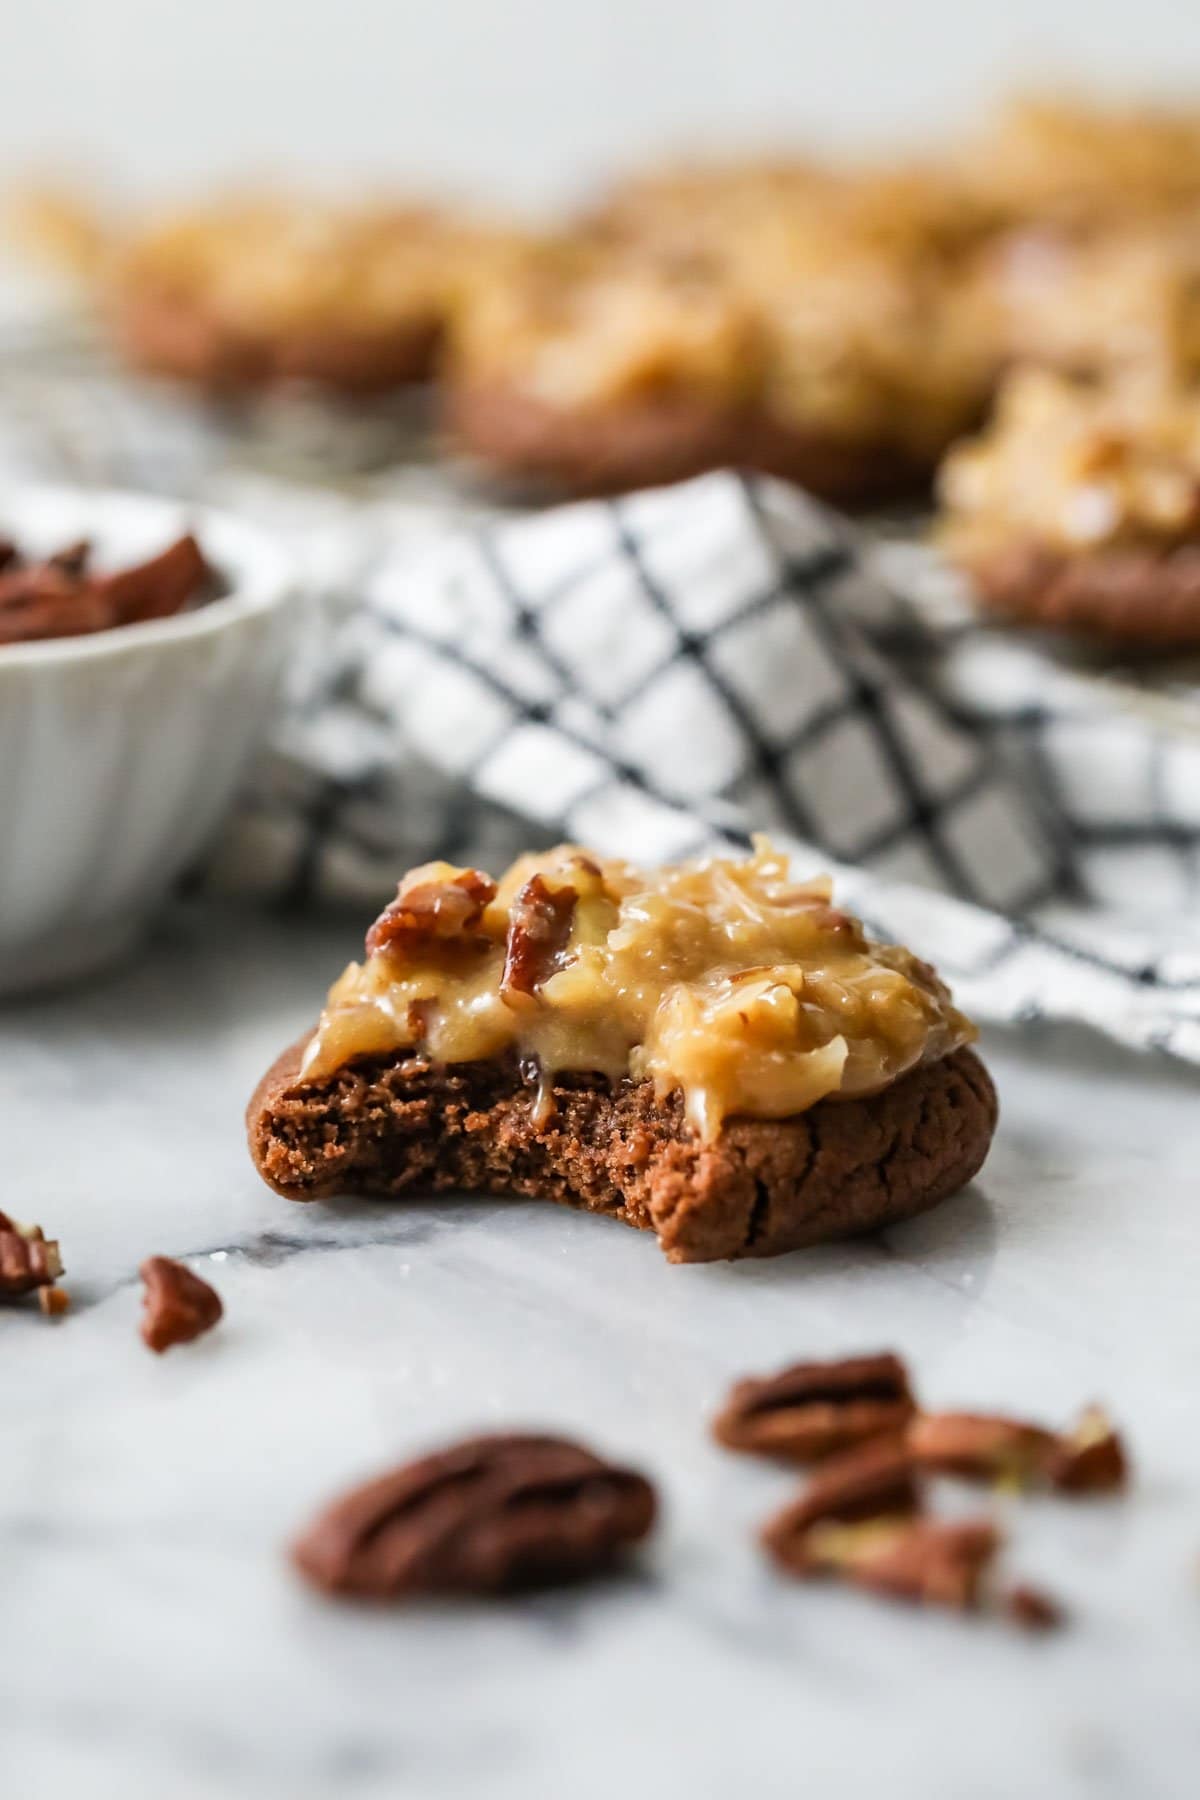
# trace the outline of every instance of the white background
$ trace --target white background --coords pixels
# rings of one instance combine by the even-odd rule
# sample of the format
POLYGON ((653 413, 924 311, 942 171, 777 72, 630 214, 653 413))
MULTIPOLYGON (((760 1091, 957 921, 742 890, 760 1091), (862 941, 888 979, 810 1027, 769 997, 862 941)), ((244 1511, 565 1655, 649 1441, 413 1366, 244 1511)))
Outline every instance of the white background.
POLYGON ((302 171, 338 181, 379 175, 534 203, 586 185, 613 165, 671 146, 816 137, 864 140, 898 132, 927 135, 1018 80, 1200 91, 1200 4, 1192 0, 745 0, 588 0, 345 0, 335 5, 296 0, 43 0, 19 9, 9 0, 0 85, 0 164, 12 177, 35 165, 81 169, 122 189, 159 191, 236 173, 302 171))

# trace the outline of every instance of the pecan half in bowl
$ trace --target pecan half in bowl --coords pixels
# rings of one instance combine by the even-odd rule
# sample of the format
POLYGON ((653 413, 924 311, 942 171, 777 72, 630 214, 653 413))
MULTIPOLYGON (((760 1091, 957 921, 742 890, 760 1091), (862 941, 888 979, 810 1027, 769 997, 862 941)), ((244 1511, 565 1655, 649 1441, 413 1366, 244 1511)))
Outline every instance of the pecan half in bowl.
MULTIPOLYGON (((82 607, 93 627, 82 635, 32 631, 32 603, 18 607, 31 629, 25 641, 0 641, 0 817, 5 825, 0 867, 0 993, 70 979, 102 965, 131 945, 170 886, 197 856, 219 824, 264 724, 285 645, 288 605, 295 586, 287 557, 264 534, 237 519, 151 497, 51 488, 0 490, 0 537, 18 548, 25 569, 47 568, 53 555, 87 543, 89 579, 79 582, 65 571, 42 623, 68 630, 73 608, 82 607), (198 574, 197 556, 214 579, 200 592, 158 577, 198 574), (121 586, 132 570, 144 577, 158 566, 150 592, 131 597, 121 586)), ((56 584, 39 575, 44 596, 56 584)))
POLYGON ((785 857, 762 838, 749 859, 718 857, 648 871, 568 845, 520 860, 500 878, 438 862, 412 871, 367 936, 365 962, 351 964, 331 991, 315 1036, 285 1052, 260 1083, 247 1112, 252 1156, 269 1185, 293 1200, 453 1189, 515 1194, 573 1205, 653 1232, 670 1261, 693 1262, 771 1255, 902 1220, 959 1191, 983 1163, 997 1115, 991 1081, 970 1046, 976 1034, 933 971, 903 948, 872 942, 857 921, 832 905, 829 882, 797 882, 785 857))

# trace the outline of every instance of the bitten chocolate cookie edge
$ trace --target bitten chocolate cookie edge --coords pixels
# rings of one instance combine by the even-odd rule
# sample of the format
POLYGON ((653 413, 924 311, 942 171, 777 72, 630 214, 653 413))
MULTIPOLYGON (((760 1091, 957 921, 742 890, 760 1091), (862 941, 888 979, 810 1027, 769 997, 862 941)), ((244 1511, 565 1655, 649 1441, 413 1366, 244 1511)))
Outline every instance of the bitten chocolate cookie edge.
POLYGON ((553 1200, 654 1231, 669 1261, 697 1262, 767 1256, 892 1225, 928 1209, 965 1187, 986 1159, 998 1106, 990 1077, 975 1052, 965 1048, 921 1066, 873 1096, 821 1103, 782 1121, 731 1117, 714 1143, 704 1144, 686 1126, 679 1096, 660 1104, 650 1083, 625 1083, 615 1089, 586 1077, 559 1076, 553 1087, 554 1114, 541 1126, 534 1119, 534 1094, 512 1061, 439 1066, 412 1054, 351 1064, 320 1084, 299 1082, 303 1039, 282 1054, 259 1083, 246 1114, 251 1155, 263 1179, 285 1198, 309 1200, 348 1194, 388 1197, 410 1189, 463 1190, 553 1200))

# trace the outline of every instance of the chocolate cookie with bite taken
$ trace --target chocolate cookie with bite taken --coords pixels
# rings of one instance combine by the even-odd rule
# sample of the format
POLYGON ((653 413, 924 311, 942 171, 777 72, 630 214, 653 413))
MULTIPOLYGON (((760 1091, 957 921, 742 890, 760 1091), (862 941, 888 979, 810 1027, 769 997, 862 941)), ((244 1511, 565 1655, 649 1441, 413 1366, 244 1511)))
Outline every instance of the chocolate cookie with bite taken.
POLYGON ((970 1044, 975 1033, 932 970, 905 950, 868 940, 858 922, 831 904, 828 882, 796 883, 785 859, 760 840, 748 861, 719 857, 648 872, 571 847, 521 859, 500 879, 438 863, 411 872, 368 935, 366 961, 351 964, 332 989, 315 1035, 285 1051, 261 1082, 247 1111, 251 1154, 267 1182, 289 1199, 461 1189, 552 1199, 653 1231, 672 1262, 770 1255, 905 1219, 958 1192, 981 1167, 996 1122, 995 1092, 970 1044))

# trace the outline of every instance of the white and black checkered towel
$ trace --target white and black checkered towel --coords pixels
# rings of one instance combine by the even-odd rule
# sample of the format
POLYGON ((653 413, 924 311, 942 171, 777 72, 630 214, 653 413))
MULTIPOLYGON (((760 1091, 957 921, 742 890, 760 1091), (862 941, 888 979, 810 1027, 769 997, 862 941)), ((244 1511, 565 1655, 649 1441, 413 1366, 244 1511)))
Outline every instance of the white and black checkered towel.
POLYGON ((835 866, 841 894, 881 933, 908 943, 938 962, 967 1007, 988 1020, 1079 1019, 1131 1044, 1200 1061, 1200 743, 1155 733, 1112 712, 1044 664, 955 621, 941 629, 886 576, 905 560, 781 485, 718 474, 668 490, 477 525, 423 550, 384 548, 363 582, 362 604, 342 614, 293 700, 220 856, 221 873, 293 902, 352 895, 370 903, 391 893, 399 867, 436 853, 497 864, 529 842, 569 838, 636 859, 671 858, 767 829, 807 866, 835 866), (1105 891, 1137 902, 1119 915, 1096 902, 1105 891))

